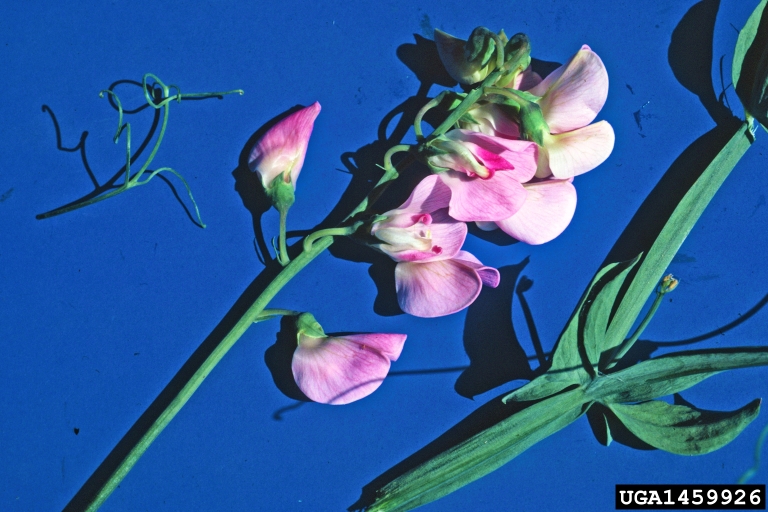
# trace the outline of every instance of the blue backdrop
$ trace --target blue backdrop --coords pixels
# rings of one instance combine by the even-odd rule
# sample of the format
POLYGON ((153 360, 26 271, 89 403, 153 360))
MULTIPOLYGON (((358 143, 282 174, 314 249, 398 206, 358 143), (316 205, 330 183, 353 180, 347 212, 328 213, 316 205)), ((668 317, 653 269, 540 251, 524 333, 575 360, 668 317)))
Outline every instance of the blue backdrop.
MULTIPOLYGON (((612 249, 629 251, 664 209, 656 200, 627 232, 625 228, 675 160, 677 173, 715 147, 719 132, 709 133, 728 110, 717 101, 722 92, 736 115, 743 115, 730 84, 730 61, 737 34, 757 1, 545 0, 521 3, 401 0, 382 2, 171 2, 148 4, 84 0, 80 2, 5 2, 0 8, 0 334, 0 510, 62 510, 200 345, 220 335, 220 329, 261 286, 259 244, 277 234, 277 215, 259 208, 255 183, 242 166, 259 127, 295 105, 322 104, 289 220, 289 230, 304 232, 334 214, 338 200, 362 196, 386 146, 414 136, 404 128, 441 80, 429 58, 434 27, 465 38, 476 25, 530 35, 534 58, 561 64, 586 43, 603 58, 611 80, 608 102, 599 115, 616 129, 616 150, 602 166, 575 180, 580 200, 573 223, 556 241, 537 247, 469 237, 465 247, 503 274, 500 288, 486 291, 466 312, 428 321, 399 314, 392 302, 391 266, 347 243, 320 257, 277 296, 274 306, 312 312, 328 331, 405 332, 409 338, 387 381, 370 397, 343 407, 297 401, 277 370, 286 354, 277 347, 278 320, 254 325, 216 368, 102 508, 106 511, 171 510, 344 510, 356 503, 365 487, 448 430, 488 400, 523 383, 538 365, 533 339, 549 352, 592 276, 612 249), (128 110, 144 101, 135 82, 148 71, 190 93, 244 88, 245 95, 173 104, 166 137, 152 167, 172 166, 188 179, 208 228, 197 228, 188 212, 192 206, 178 180, 157 181, 92 206, 43 221, 34 216, 92 192, 91 171, 100 184, 115 176, 124 161, 124 140, 112 144, 118 114, 97 92, 113 85, 128 110)), ((682 348, 765 344, 768 271, 765 260, 768 219, 768 136, 760 129, 757 142, 711 203, 670 268, 681 280, 643 336, 644 357, 682 348)), ((767 421, 764 413, 727 447, 706 456, 684 457, 621 445, 601 446, 584 418, 531 449, 501 469, 423 510, 612 510, 615 483, 733 483, 751 463, 757 436, 767 421)), ((704 409, 732 410, 768 393, 767 370, 760 368, 720 374, 683 393, 685 399, 704 409)), ((130 116, 136 151, 152 127, 153 113, 148 108, 130 116)), ((768 471, 764 465, 752 481, 765 483, 768 471)))

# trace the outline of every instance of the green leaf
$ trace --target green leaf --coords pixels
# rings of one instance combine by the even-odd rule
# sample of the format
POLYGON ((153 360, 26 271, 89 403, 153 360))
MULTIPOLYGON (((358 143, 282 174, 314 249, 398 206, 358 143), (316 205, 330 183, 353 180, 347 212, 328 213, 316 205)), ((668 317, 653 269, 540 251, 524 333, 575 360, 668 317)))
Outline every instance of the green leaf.
POLYGON ((597 367, 600 357, 603 352, 611 350, 621 343, 622 339, 606 339, 606 333, 609 323, 610 316, 620 289, 629 273, 640 259, 639 256, 632 261, 617 265, 613 268, 626 267, 617 275, 611 278, 611 274, 606 275, 601 281, 609 279, 601 288, 592 302, 588 298, 586 303, 582 308, 582 316, 586 316, 584 327, 584 342, 586 354, 593 367, 597 367))
POLYGON ((550 371, 564 370, 569 371, 583 366, 583 364, 578 345, 579 313, 596 284, 608 273, 619 265, 619 263, 612 263, 604 267, 599 270, 580 300, 565 329, 558 340, 552 360, 550 371))
POLYGON ((668 355, 642 362, 621 371, 599 376, 586 389, 587 395, 597 402, 609 403, 635 402, 649 400, 682 391, 719 372, 733 369, 768 365, 768 347, 751 347, 734 350, 719 350, 682 352, 668 355))
POLYGON ((444 452, 392 481, 377 492, 377 499, 366 511, 403 511, 412 509, 438 499, 502 466, 539 441, 560 430, 582 415, 586 400, 582 389, 578 388, 536 403, 518 412, 454 447, 444 452))
POLYGON ((514 401, 518 402, 539 400, 553 395, 562 391, 568 387, 574 385, 586 384, 590 379, 586 371, 581 367, 567 371, 551 371, 539 376, 533 380, 502 398, 503 403, 514 401))
POLYGON ((732 66, 732 76, 734 88, 742 103, 748 119, 752 115, 768 132, 768 16, 766 16, 766 0, 762 0, 758 6, 752 13, 739 34, 735 50, 732 66))
POLYGON ((723 182, 750 146, 751 142, 748 123, 743 123, 735 132, 729 141, 707 167, 702 174, 691 187, 677 206, 640 265, 610 324, 606 337, 610 340, 624 339, 640 313, 644 304, 652 293, 675 255, 692 228, 723 182))
POLYGON ((752 45, 757 33, 764 9, 768 0, 762 0, 756 8, 751 14, 743 28, 739 32, 732 63, 732 82, 735 90, 738 85, 746 53, 752 45))
POLYGON ((700 410, 681 405, 673 405, 660 401, 653 401, 632 405, 610 404, 610 408, 628 429, 641 440, 659 449, 681 455, 699 455, 709 453, 722 447, 734 439, 759 413, 761 399, 756 399, 740 409, 730 412, 721 412, 700 410))

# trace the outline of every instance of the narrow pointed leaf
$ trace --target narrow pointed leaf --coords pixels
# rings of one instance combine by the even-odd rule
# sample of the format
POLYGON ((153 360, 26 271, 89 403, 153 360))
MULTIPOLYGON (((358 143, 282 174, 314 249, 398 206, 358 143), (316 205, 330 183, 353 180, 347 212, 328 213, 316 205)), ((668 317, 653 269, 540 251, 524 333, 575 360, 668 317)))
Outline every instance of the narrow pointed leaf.
POLYGON ((530 401, 539 400, 553 395, 572 385, 586 384, 590 377, 582 367, 579 367, 568 371, 551 371, 541 375, 523 386, 503 397, 502 400, 505 404, 511 401, 530 401))
POLYGON ((597 367, 601 354, 606 351, 612 349, 622 341, 621 339, 615 340, 606 338, 606 333, 609 323, 610 315, 620 289, 629 273, 638 261, 639 257, 626 264, 626 268, 606 283, 598 293, 586 312, 586 317, 584 329, 584 342, 587 356, 593 367, 597 367))
POLYGON ((607 339, 624 339, 641 311, 643 306, 654 290, 661 277, 699 217, 731 171, 751 145, 748 124, 744 122, 735 132, 729 141, 708 166, 688 191, 673 212, 640 265, 609 326, 607 339))
POLYGON ((750 347, 737 350, 719 350, 680 352, 645 361, 618 372, 603 375, 595 379, 585 391, 593 400, 608 403, 637 402, 652 399, 682 391, 721 371, 734 369, 768 365, 768 347, 750 347))
POLYGON ((730 412, 721 412, 700 410, 681 405, 673 405, 657 400, 632 405, 610 404, 610 408, 628 429, 641 440, 659 449, 681 455, 699 455, 709 453, 722 447, 734 439, 759 413, 761 399, 756 399, 740 409, 730 412))
POLYGON ((552 360, 552 365, 549 371, 564 370, 571 370, 583 366, 583 364, 578 345, 579 314, 595 286, 599 283, 601 279, 620 263, 613 263, 604 267, 599 270, 580 300, 565 329, 558 340, 552 360))
POLYGON ((743 28, 739 32, 739 34, 735 48, 732 64, 732 83, 735 90, 738 86, 746 53, 752 45, 757 34, 760 22, 768 0, 762 0, 751 14, 743 28))
POLYGON ((579 388, 547 399, 530 406, 426 462, 392 481, 377 492, 377 499, 366 511, 386 511, 390 512, 410 510, 440 498, 502 466, 539 441, 558 431, 574 421, 583 414, 584 392, 579 388))

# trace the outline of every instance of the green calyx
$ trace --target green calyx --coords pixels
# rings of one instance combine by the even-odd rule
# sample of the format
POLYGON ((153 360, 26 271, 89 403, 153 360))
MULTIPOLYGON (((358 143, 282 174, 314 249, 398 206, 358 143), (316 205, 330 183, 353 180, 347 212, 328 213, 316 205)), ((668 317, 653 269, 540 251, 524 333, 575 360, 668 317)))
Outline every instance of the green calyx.
POLYGON ((286 211, 292 206, 295 201, 294 187, 290 182, 290 175, 287 171, 282 173, 272 180, 267 189, 266 192, 272 203, 277 210, 281 212, 286 211))
POLYGON ((297 343, 299 343, 302 336, 319 339, 320 338, 325 338, 326 335, 322 327, 311 313, 306 312, 298 315, 296 319, 297 337, 297 343))
MULTIPOLYGON (((500 87, 505 87, 509 84, 522 72, 529 67, 531 61, 530 54, 531 48, 529 38, 523 33, 517 33, 505 43, 504 50, 504 63, 502 67, 504 73, 495 84, 500 87)), ((502 30, 500 34, 501 40, 507 40, 506 36, 502 30)))

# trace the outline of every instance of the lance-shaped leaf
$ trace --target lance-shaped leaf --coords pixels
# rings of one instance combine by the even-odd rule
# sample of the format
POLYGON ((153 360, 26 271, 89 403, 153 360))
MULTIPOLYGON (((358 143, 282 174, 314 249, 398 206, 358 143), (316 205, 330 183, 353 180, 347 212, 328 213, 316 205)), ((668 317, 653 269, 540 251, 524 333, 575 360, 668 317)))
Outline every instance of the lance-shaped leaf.
POLYGON ((736 131, 729 141, 708 166, 688 191, 673 212, 640 265, 608 328, 607 338, 612 340, 626 337, 648 298, 653 292, 661 277, 699 217, 721 185, 751 144, 748 124, 744 123, 736 131))
POLYGON ((435 500, 497 469, 539 441, 560 430, 582 415, 585 402, 583 390, 578 388, 536 403, 520 411, 397 478, 378 491, 376 500, 366 511, 386 511, 390 512, 410 510, 435 500))
POLYGON ((608 403, 636 402, 649 400, 682 391, 721 371, 734 369, 768 365, 768 347, 743 347, 736 350, 719 350, 680 352, 641 362, 624 370, 598 377, 587 387, 586 392, 593 400, 608 403))
POLYGON ((612 263, 604 267, 599 270, 580 300, 558 341, 552 359, 552 363, 550 371, 564 370, 569 371, 583 366, 581 355, 579 349, 579 316, 582 309, 600 280, 620 264, 618 263, 612 263))
MULTIPOLYGON (((610 339, 606 337, 611 312, 614 306, 618 293, 628 274, 634 267, 640 258, 639 256, 630 262, 617 265, 616 269, 625 268, 602 286, 590 306, 588 301, 583 308, 585 315, 583 336, 586 354, 593 367, 597 367, 600 357, 603 352, 611 350, 621 343, 622 338, 610 339)), ((605 277, 610 278, 610 274, 605 277)))
POLYGON ((591 379, 582 366, 571 370, 550 371, 534 379, 530 382, 510 393, 502 398, 502 403, 507 403, 510 401, 533 401, 542 399, 553 395, 562 391, 568 387, 574 385, 586 384, 591 379))
POLYGON ((765 14, 768 0, 762 0, 753 12, 740 32, 735 49, 732 67, 732 82, 746 112, 755 117, 765 128, 768 123, 768 98, 766 94, 768 85, 768 18, 765 14))
POLYGON ((610 404, 610 408, 628 429, 641 440, 658 449, 681 455, 699 455, 709 453, 722 447, 734 439, 759 413, 761 399, 756 399, 740 409, 730 412, 723 412, 699 410, 681 405, 673 405, 657 400, 632 405, 610 404))

